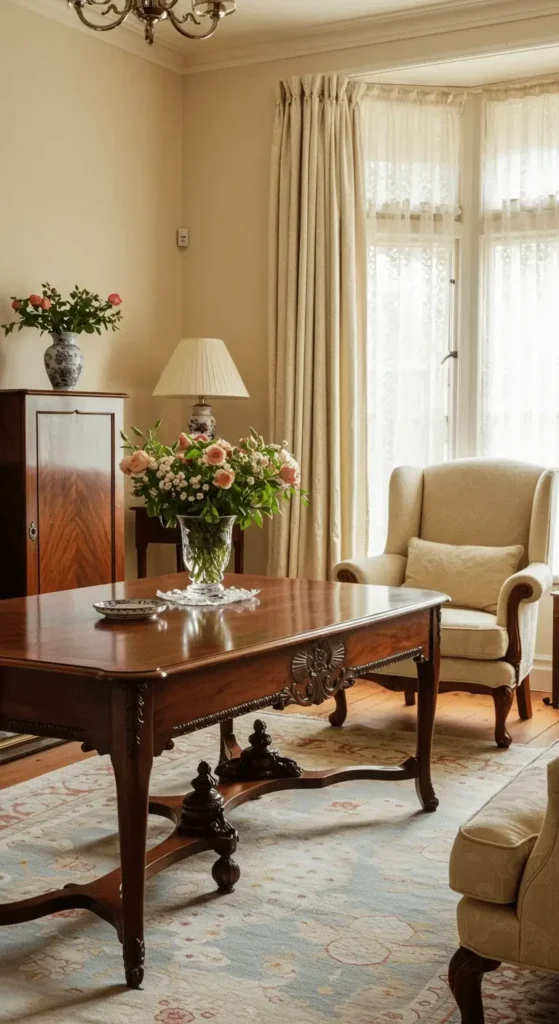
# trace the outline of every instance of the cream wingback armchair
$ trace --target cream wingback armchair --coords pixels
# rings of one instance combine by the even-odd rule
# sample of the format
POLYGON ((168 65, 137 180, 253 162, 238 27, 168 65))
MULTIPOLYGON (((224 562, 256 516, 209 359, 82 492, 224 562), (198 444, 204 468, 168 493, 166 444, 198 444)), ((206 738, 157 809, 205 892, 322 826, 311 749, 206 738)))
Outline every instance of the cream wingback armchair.
POLYGON ((461 828, 453 847, 450 860, 450 886, 462 896, 457 913, 460 947, 450 965, 449 982, 460 1009, 462 1024, 485 1024, 481 990, 483 975, 498 968, 504 962, 559 974, 559 749, 555 744, 515 777, 461 828))
MULTIPOLYGON (((517 571, 508 577, 501 587, 496 606, 492 611, 452 605, 442 608, 440 691, 463 690, 490 694, 494 700, 496 716, 495 742, 503 748, 512 742, 505 725, 516 690, 520 717, 531 718, 529 675, 534 658, 539 600, 552 588, 551 562, 557 486, 557 471, 515 461, 486 459, 465 459, 425 468, 396 467, 390 481, 388 535, 384 554, 374 557, 359 557, 339 563, 334 569, 334 579, 347 582, 401 586, 405 583, 410 539, 415 538, 447 545, 501 548, 517 545, 523 547, 517 571)), ((393 690, 404 690, 407 704, 414 704, 416 687, 414 662, 403 662, 368 677, 393 690)), ((331 723, 340 726, 348 713, 344 692, 340 691, 331 723)))

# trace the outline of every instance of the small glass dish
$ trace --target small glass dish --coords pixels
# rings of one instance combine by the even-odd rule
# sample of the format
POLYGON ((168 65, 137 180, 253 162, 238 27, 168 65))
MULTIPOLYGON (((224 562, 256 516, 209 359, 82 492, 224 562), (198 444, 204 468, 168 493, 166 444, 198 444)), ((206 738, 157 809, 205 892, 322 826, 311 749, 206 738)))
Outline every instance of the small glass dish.
POLYGON ((118 599, 98 602, 93 605, 97 613, 112 621, 141 621, 152 620, 168 608, 167 603, 154 599, 118 599))

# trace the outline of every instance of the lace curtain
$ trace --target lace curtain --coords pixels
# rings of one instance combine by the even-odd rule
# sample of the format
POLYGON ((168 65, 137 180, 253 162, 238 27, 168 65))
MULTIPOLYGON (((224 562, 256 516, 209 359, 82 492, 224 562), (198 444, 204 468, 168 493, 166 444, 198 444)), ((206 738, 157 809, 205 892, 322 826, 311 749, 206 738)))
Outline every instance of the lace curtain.
POLYGON ((449 350, 452 305, 451 284, 455 244, 461 230, 460 181, 462 98, 446 90, 426 92, 376 88, 367 95, 366 175, 368 227, 368 335, 367 346, 369 478, 368 550, 371 555, 383 549, 386 535, 388 482, 393 467, 403 463, 425 464, 441 461, 448 455, 449 385, 454 361, 443 361, 449 350))
POLYGON ((481 444, 482 454, 513 457, 547 465, 559 464, 559 91, 536 95, 514 94, 505 99, 486 100, 485 150, 483 168, 483 231, 484 270, 482 316, 482 385, 481 444))

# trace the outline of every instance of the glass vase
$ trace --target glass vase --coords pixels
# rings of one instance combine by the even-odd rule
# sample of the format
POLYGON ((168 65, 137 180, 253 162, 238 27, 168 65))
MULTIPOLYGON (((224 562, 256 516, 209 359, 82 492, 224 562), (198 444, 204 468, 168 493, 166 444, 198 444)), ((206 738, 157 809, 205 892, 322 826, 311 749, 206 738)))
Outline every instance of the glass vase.
POLYGON ((190 576, 190 584, 185 593, 190 598, 205 604, 218 599, 224 590, 223 583, 224 573, 231 556, 233 527, 235 522, 235 516, 222 517, 210 524, 198 516, 177 516, 181 532, 184 565, 190 576))

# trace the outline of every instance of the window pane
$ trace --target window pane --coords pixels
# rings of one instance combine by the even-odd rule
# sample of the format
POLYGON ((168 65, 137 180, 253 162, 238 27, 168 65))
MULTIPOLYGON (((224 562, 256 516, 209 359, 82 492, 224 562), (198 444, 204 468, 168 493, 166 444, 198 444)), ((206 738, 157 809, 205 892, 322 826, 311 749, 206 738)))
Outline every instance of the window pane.
POLYGON ((507 209, 513 214, 523 209, 555 207, 559 191, 559 94, 545 94, 537 96, 486 103, 486 136, 484 158, 484 208, 486 212, 507 209))
MULTIPOLYGON (((489 241, 486 247, 486 273, 482 375, 482 454, 514 458, 552 467, 559 464, 559 239, 526 239, 506 241, 489 241)), ((555 571, 559 571, 559 535, 554 559, 555 571)))
POLYGON ((416 105, 412 103, 385 101, 376 98, 369 101, 369 127, 367 141, 367 200, 370 206, 378 210, 388 208, 390 212, 423 213, 447 208, 457 213, 460 165, 461 113, 458 107, 441 105, 416 105))
POLYGON ((452 361, 440 365, 449 348, 450 284, 453 246, 449 243, 444 245, 424 244, 395 246, 370 245, 368 268, 368 375, 370 496, 369 501, 369 554, 376 554, 383 550, 386 537, 388 486, 391 470, 400 463, 422 465, 443 460, 446 456, 448 428, 448 369, 452 361))

